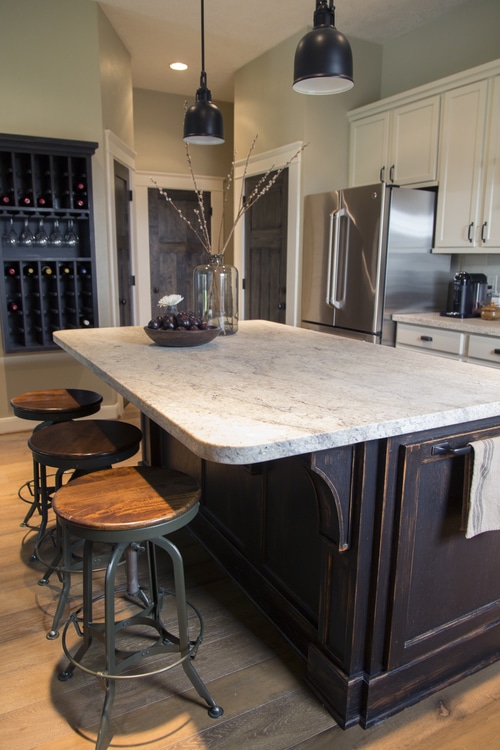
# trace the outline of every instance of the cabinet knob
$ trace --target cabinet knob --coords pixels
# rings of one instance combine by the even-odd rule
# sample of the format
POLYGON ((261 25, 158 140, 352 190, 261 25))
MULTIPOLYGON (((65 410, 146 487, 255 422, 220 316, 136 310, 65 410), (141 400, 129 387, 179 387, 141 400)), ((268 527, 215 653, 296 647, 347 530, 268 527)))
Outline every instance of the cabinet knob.
POLYGON ((421 335, 420 339, 423 341, 428 342, 432 342, 433 340, 432 336, 425 335, 421 335))
POLYGON ((395 164, 391 165, 389 175, 389 179, 391 183, 394 183, 394 176, 395 164))
POLYGON ((474 225, 474 222, 471 222, 468 227, 467 238, 470 243, 474 242, 473 241, 472 233, 474 225))
POLYGON ((493 351, 494 354, 500 355, 500 348, 495 348, 493 351))
POLYGON ((385 180, 385 166, 382 166, 380 170, 379 176, 379 180, 380 182, 384 182, 385 180))
POLYGON ((487 240, 486 233, 487 222, 486 221, 482 224, 481 231, 481 240, 484 244, 487 240))

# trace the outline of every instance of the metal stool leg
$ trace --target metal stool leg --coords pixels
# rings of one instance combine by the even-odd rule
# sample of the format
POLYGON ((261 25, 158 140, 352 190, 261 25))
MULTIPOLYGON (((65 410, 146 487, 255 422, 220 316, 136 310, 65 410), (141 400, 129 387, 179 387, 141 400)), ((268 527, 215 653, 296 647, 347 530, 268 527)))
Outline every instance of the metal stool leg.
MULTIPOLYGON (((179 629, 179 645, 181 656, 186 656, 189 652, 190 647, 189 638, 183 559, 178 549, 171 541, 164 537, 157 537, 151 542, 166 551, 172 560, 174 576, 178 623, 179 629)), ((208 713, 211 718, 220 718, 223 714, 223 709, 217 705, 207 688, 194 667, 191 656, 183 659, 182 665, 187 676, 200 696, 205 700, 209 707, 208 713)))

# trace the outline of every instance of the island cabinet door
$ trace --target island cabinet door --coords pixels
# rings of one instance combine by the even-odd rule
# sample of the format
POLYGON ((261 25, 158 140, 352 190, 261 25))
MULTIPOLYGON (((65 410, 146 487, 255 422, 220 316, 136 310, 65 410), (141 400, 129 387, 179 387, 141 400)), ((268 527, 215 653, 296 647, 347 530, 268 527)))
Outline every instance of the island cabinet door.
POLYGON ((464 672, 492 660, 500 651, 500 531, 487 532, 466 540, 465 531, 472 462, 472 451, 461 455, 452 450, 467 447, 471 442, 500 434, 499 426, 492 429, 459 432, 443 438, 410 443, 400 446, 399 482, 394 505, 395 545, 392 556, 391 585, 388 598, 389 623, 386 629, 386 669, 391 670, 411 663, 417 682, 419 670, 428 679, 432 663, 440 673, 440 679, 458 670, 464 672))

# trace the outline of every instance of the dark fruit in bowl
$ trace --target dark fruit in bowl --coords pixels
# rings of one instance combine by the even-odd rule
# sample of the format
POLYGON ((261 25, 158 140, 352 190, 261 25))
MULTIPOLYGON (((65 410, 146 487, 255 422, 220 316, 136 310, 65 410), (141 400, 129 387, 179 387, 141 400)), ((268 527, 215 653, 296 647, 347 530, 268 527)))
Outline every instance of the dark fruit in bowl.
POLYGON ((162 316, 159 316, 149 321, 147 328, 154 330, 160 330, 173 331, 186 330, 190 331, 205 330, 209 328, 208 324, 202 322, 200 318, 195 313, 191 312, 181 312, 175 313, 169 312, 162 316))

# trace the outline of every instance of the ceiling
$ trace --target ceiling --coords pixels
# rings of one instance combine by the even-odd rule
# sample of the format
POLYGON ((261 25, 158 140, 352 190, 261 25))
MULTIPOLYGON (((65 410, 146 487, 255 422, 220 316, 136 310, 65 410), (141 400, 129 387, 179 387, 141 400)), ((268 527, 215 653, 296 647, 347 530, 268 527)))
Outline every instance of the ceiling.
MULTIPOLYGON (((131 55, 132 73, 134 87, 193 97, 199 85, 201 66, 201 3, 194 0, 98 0, 100 6, 131 55), (177 73, 170 70, 169 64, 180 60, 190 65, 187 71, 177 73)), ((233 79, 236 70, 286 39, 312 25, 315 4, 313 0, 205 0, 205 65, 208 85, 214 101, 233 101, 233 79)), ((381 44, 428 23, 469 0, 336 0, 335 26, 347 36, 381 44)))

